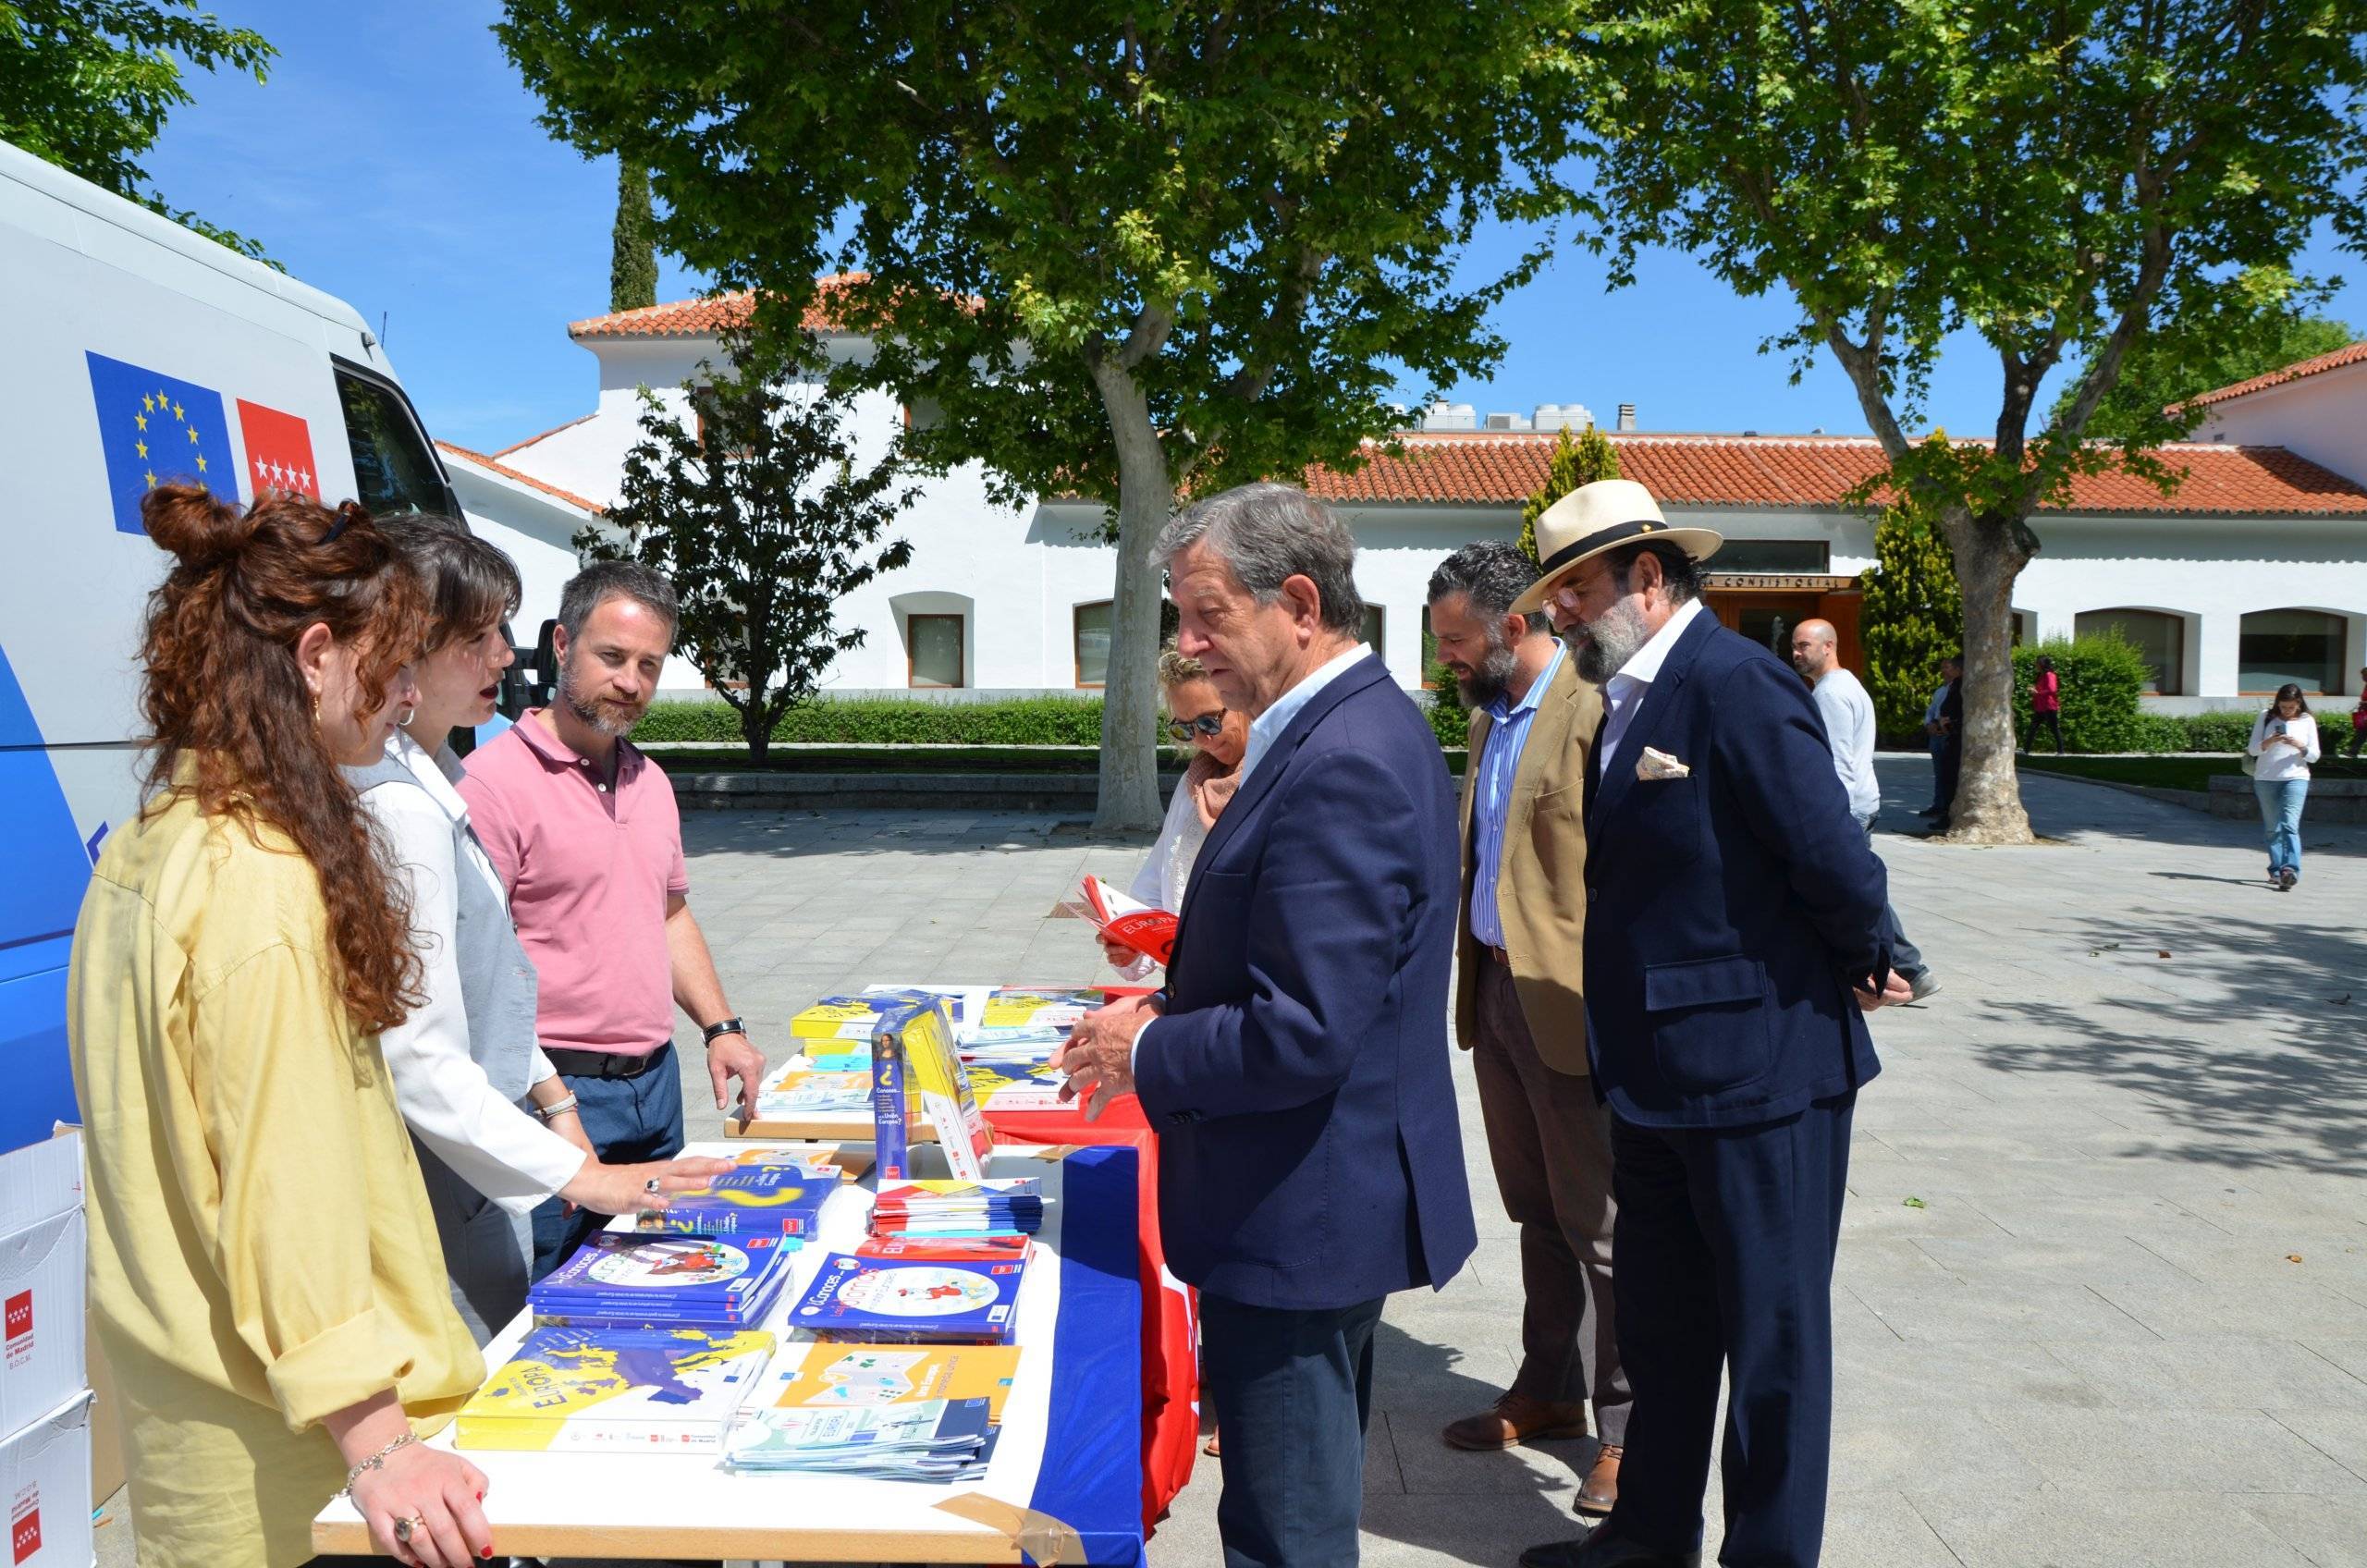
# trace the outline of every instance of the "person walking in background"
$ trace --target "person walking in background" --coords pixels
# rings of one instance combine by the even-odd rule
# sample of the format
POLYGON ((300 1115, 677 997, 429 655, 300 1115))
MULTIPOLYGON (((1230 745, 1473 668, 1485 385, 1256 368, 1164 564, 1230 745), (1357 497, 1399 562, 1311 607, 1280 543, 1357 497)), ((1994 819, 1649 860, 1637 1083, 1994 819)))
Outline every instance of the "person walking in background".
POLYGON ((2345 750, 2345 761, 2355 762, 2363 744, 2367 744, 2367 668, 2362 668, 2360 672, 2361 696, 2350 714, 2350 736, 2345 750))
POLYGON ((1714 530, 1670 526, 1643 485, 1616 479, 1581 486, 1546 509, 1535 525, 1544 575, 1514 608, 1551 607, 1585 678, 1602 682, 1606 716, 1588 766, 1585 998, 1593 1080, 1612 1109, 1618 1215, 1614 1243, 1621 1354, 1636 1392, 1616 1508, 1592 1536, 1530 1548, 1522 1568, 1696 1568, 1722 1385, 1726 1389, 1722 1562, 1761 1568, 1813 1568, 1821 1548, 1830 1456, 1833 1368, 1831 1295, 1856 1095, 1880 1071, 1862 1010, 1908 999, 1882 937, 1886 874, 1851 815, 1811 700, 1793 671, 1704 609, 1700 564, 1722 542, 1714 530))
MULTIPOLYGON (((1793 633, 1791 658, 1795 668, 1811 683, 1813 700, 1825 727, 1835 770, 1850 802, 1850 808, 1870 844, 1883 801, 1873 764, 1876 741, 1876 715, 1870 697, 1856 675, 1838 662, 1836 631, 1827 620, 1812 619, 1802 621, 1793 633)), ((1907 938, 1893 904, 1884 902, 1883 933, 1891 951, 1893 970, 1909 982, 1913 1000, 1923 1000, 1940 988, 1918 949, 1907 938)))
POLYGON ((521 584, 508 556, 447 520, 406 516, 379 525, 421 577, 430 603, 425 637, 415 668, 419 696, 407 719, 374 762, 345 773, 384 835, 423 972, 419 1007, 380 1037, 401 1110, 413 1134, 456 1306, 480 1347, 524 1308, 532 1251, 531 1211, 555 1194, 587 1210, 608 1216, 666 1207, 668 1193, 693 1188, 731 1169, 728 1160, 698 1159, 611 1166, 597 1160, 567 1088, 536 1043, 537 977, 512 928, 501 883, 474 832, 456 785, 463 771, 448 741, 454 729, 486 722, 495 709, 501 674, 515 660, 502 621, 517 612, 521 584))
POLYGON ((2051 655, 2041 654, 2036 660, 2036 672, 2031 687, 2031 721, 2024 751, 2036 751, 2038 731, 2042 724, 2053 736, 2056 755, 2063 755, 2064 750, 2060 717, 2060 680, 2051 655))
POLYGON ((2279 890, 2289 890, 2298 882, 2301 859, 2300 826, 2312 765, 2322 757, 2318 728, 2298 684, 2287 682, 2280 688, 2271 704, 2256 720, 2246 750, 2253 764, 2254 787, 2263 817, 2269 860, 2268 881, 2279 890))
POLYGON ((67 987, 67 1025, 76 1092, 86 1120, 90 1312, 117 1380, 133 1527, 141 1562, 220 1568, 296 1568, 313 1558, 312 1520, 347 1487, 379 1551, 417 1568, 459 1568, 492 1551, 481 1472, 460 1456, 419 1443, 477 1388, 485 1368, 447 1292, 436 1231, 376 1038, 408 1015, 419 968, 366 817, 337 767, 376 758, 415 692, 409 666, 426 609, 419 581, 363 510, 275 493, 243 513, 196 486, 164 485, 143 498, 145 533, 178 561, 150 600, 142 638, 147 802, 106 838, 77 921, 67 987))
MULTIPOLYGON (((1159 655, 1159 670, 1170 736, 1192 758, 1171 801, 1159 836, 1130 888, 1127 896, 1150 907, 1173 912, 1182 908, 1193 865, 1210 828, 1235 790, 1248 733, 1248 719, 1226 708, 1200 662, 1183 655, 1171 640, 1159 655)), ((1153 960, 1124 944, 1103 939, 1104 958, 1129 981, 1144 980, 1157 966, 1153 960)))
POLYGON ((1578 1487, 1579 1512, 1606 1514, 1614 1503, 1632 1394, 1617 1356, 1610 1120, 1588 1076, 1582 971, 1585 910, 1583 782, 1601 708, 1600 690, 1581 679, 1546 617, 1510 611, 1535 577, 1531 560, 1509 541, 1481 541, 1449 556, 1428 582, 1429 622, 1439 662, 1454 676, 1470 720, 1468 760, 1461 797, 1464 894, 1458 904, 1455 1035, 1472 1056, 1490 1158, 1507 1216, 1519 1228, 1523 1352, 1514 1380, 1490 1409, 1448 1424, 1441 1439, 1457 1450, 1501 1450, 1537 1438, 1585 1437, 1589 1399, 1600 1449, 1578 1487))
MULTIPOLYGON (((729 1008, 706 942, 690 908, 680 816, 671 784, 656 764, 625 739, 651 703, 680 619, 673 590, 664 578, 635 563, 597 562, 564 586, 552 642, 560 677, 552 706, 533 710, 471 757, 458 789, 507 894, 519 938, 538 974, 537 1030, 546 1053, 576 1099, 584 1130, 600 1158, 623 1163, 668 1160, 683 1146, 681 1087, 671 1036, 678 1005, 705 1037, 705 1074, 721 1111, 731 1079, 739 1080, 741 1117, 751 1120, 765 1062, 729 1008)), ((533 1280, 549 1273, 603 1220, 554 1196, 534 1209, 533 1280)))
POLYGON ((1935 801, 1920 815, 1935 820, 1932 831, 1943 834, 1947 830, 1961 774, 1964 712, 1962 688, 1964 668, 1961 655, 1951 655, 1943 660, 1942 668, 1946 682, 1939 703, 1935 801))
POLYGON ((1364 608, 1354 581, 1355 539, 1334 513, 1293 486, 1257 483, 1208 497, 1165 525, 1154 548, 1180 611, 1180 650, 1202 662, 1227 707, 1251 719, 1239 789, 1210 831, 1192 876, 1164 994, 1122 999, 1084 1016, 1053 1064, 1094 1116, 1110 1098, 1134 1092, 1159 1138, 1159 1222, 1172 1272, 1199 1290, 1206 1386, 1224 1428, 1219 1527, 1228 1568, 1356 1563, 1377 1328, 1388 1294, 1451 1280, 1477 1246, 1445 1034, 1459 882, 1453 784, 1428 721, 1358 637, 1364 608))
POLYGON ((1922 729, 1927 749, 1933 765, 1933 782, 1932 800, 1922 815, 1929 816, 1937 815, 1941 809, 1940 786, 1941 782, 1940 765, 1944 744, 1944 732, 1941 723, 1942 711, 1952 682, 1947 674, 1947 661, 1942 660, 1942 681, 1934 691, 1927 705, 1922 729))

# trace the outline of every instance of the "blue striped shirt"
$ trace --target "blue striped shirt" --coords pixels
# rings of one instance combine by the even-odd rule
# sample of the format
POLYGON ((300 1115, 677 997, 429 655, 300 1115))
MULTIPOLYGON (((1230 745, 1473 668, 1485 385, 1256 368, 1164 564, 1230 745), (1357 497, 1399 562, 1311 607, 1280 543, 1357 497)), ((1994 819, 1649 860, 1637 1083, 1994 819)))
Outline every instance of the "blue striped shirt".
POLYGON ((1511 704, 1502 692, 1486 709, 1491 722, 1480 756, 1466 763, 1477 770, 1474 797, 1474 871, 1469 920, 1474 937, 1484 947, 1503 948, 1504 937, 1497 896, 1505 827, 1517 769, 1530 724, 1567 650, 1557 639, 1554 655, 1517 704, 1511 704))

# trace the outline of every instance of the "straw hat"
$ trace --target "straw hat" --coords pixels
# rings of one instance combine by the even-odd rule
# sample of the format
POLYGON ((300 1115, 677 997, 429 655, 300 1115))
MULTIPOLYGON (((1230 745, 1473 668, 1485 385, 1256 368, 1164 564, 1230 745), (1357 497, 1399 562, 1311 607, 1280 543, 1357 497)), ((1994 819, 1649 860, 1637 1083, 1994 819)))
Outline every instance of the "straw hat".
POLYGON ((1557 500, 1538 518, 1534 531, 1541 568, 1539 579, 1510 606, 1515 613, 1534 613, 1541 609, 1556 583, 1585 561, 1612 549, 1643 541, 1664 541, 1678 546, 1698 562, 1708 559, 1723 544, 1722 534, 1707 528, 1669 525, 1648 489, 1633 480, 1610 479, 1584 485, 1557 500))

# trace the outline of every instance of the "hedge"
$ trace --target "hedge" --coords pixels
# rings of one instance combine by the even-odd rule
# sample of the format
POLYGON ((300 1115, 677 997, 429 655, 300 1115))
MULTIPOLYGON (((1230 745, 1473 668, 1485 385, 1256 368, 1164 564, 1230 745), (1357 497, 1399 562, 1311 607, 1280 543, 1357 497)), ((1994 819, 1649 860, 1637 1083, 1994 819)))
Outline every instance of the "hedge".
POLYGON ((2042 655, 2052 657, 2060 684, 2062 730, 2066 751, 2083 753, 2165 749, 2144 744, 2152 732, 2139 701, 2149 669, 2139 649, 2116 631, 2070 639, 2054 638, 2037 645, 2025 644, 2014 649, 2016 733, 2023 741, 2030 735, 2030 687, 2037 675, 2036 660, 2042 655))
MULTIPOLYGON (((1097 745, 1100 742, 1101 703, 1098 698, 1035 697, 966 704, 911 699, 816 700, 789 710, 773 732, 776 742, 837 744, 1027 745, 1097 745)), ((655 703, 632 733, 634 741, 741 744, 737 713, 721 701, 673 700, 655 703)))

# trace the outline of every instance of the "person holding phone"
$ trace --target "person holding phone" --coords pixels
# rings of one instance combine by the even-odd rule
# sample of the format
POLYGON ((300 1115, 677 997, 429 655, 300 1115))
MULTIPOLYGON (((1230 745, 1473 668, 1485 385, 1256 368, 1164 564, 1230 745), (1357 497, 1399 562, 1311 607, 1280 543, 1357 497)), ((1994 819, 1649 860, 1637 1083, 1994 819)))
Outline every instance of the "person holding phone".
POLYGON ((2298 684, 2287 682, 2279 689, 2271 705, 2256 719, 2246 752, 2253 760, 2254 791, 2260 804, 2269 858, 2268 881, 2277 891, 2290 890, 2298 882, 2301 857, 2300 821, 2308 790, 2312 766, 2322 757, 2318 728, 2298 684))

